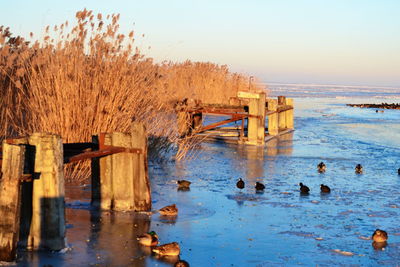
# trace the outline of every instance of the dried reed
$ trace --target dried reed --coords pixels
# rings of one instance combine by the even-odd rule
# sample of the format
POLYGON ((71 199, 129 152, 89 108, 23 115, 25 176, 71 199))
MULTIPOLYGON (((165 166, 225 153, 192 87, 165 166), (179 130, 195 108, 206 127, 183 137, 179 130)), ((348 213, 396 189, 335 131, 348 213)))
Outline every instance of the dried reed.
MULTIPOLYGON (((51 132, 63 136, 63 142, 89 142, 92 135, 101 132, 128 131, 132 120, 144 122, 151 137, 149 143, 151 154, 156 158, 160 157, 163 151, 169 151, 178 141, 177 130, 172 102, 187 97, 195 98, 210 103, 223 103, 236 94, 238 90, 246 90, 248 86, 248 78, 243 75, 230 73, 227 67, 209 63, 197 63, 192 62, 155 64, 152 59, 144 56, 135 45, 134 32, 124 35, 119 32, 119 15, 114 14, 103 19, 102 13, 96 15, 86 9, 76 13, 77 22, 75 27, 70 27, 68 21, 52 28, 46 26, 46 33, 41 40, 31 44, 20 37, 13 37, 8 28, 0 27, 0 139, 30 134, 34 132, 51 132)), ((65 166, 68 180, 79 180, 86 179, 91 171, 88 163, 78 163, 65 166)), ((183 159, 195 142, 191 139, 179 142, 177 159, 183 159)))

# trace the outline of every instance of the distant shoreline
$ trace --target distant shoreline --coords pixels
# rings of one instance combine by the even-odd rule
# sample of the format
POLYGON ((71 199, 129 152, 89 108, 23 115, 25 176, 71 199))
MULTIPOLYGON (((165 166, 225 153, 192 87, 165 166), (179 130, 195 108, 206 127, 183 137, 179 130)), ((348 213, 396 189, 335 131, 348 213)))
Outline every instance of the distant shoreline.
POLYGON ((353 107, 368 108, 372 108, 389 109, 400 109, 400 104, 398 103, 394 103, 390 104, 386 103, 382 103, 380 104, 347 104, 345 105, 353 107))
POLYGON ((376 89, 387 89, 392 90, 390 89, 395 89, 395 90, 400 88, 399 86, 383 86, 379 85, 375 86, 369 85, 355 85, 335 84, 328 84, 308 83, 290 83, 270 82, 262 82, 262 84, 274 86, 284 86, 305 87, 325 87, 346 88, 355 88, 376 89))

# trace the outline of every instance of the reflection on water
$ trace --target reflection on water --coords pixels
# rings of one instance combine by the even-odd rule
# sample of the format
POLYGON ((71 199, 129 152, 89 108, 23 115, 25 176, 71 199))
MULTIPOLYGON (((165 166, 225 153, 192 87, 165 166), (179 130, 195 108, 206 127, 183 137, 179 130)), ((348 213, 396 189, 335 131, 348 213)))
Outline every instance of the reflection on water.
POLYGON ((91 251, 96 251, 100 252, 95 257, 102 262, 100 263, 110 266, 123 266, 132 265, 140 267, 146 266, 142 251, 136 239, 136 236, 141 235, 150 231, 150 220, 149 216, 145 214, 129 213, 124 214, 112 212, 102 212, 90 211, 90 220, 92 225, 89 237, 88 248, 91 251))
POLYGON ((284 155, 291 155, 293 151, 293 132, 290 132, 270 140, 266 143, 266 147, 267 155, 273 157, 273 156, 284 155))
MULTIPOLYGON (((376 132, 369 139, 367 132, 375 128, 375 113, 360 112, 331 101, 327 103, 315 100, 304 103, 303 108, 295 110, 296 132, 274 139, 263 148, 222 144, 201 144, 196 160, 160 165, 150 165, 148 172, 151 179, 153 210, 175 203, 179 209, 179 216, 170 223, 166 222, 157 214, 140 214, 117 212, 99 212, 90 209, 86 188, 78 188, 73 198, 70 193, 72 188, 67 188, 67 239, 73 250, 63 254, 39 252, 29 253, 21 251, 18 266, 42 266, 47 263, 56 266, 171 266, 174 259, 157 259, 148 248, 138 247, 135 236, 153 229, 158 234, 161 244, 178 242, 181 249, 181 258, 187 260, 193 266, 379 266, 396 266, 400 261, 400 230, 398 226, 400 191, 398 173, 400 153, 396 142, 386 142, 390 139, 400 140, 398 131, 387 136, 387 130, 376 132), (376 228, 387 230, 390 237, 386 247, 381 248, 360 237, 370 237, 376 228), (190 191, 178 191, 176 181, 186 179, 192 182, 190 191), (311 190, 309 196, 300 196, 298 182, 304 182, 311 190), (354 165, 361 162, 367 171, 362 176, 354 174, 354 165), (263 182, 266 186, 263 194, 256 194, 254 186, 255 181, 263 182), (318 173, 316 166, 322 160, 328 165, 325 174, 318 173), (320 184, 327 184, 331 189, 331 194, 320 194, 320 184), (236 184, 238 177, 246 182, 245 188, 237 189, 236 184), (345 256, 350 253, 354 256, 345 256)), ((393 114, 385 111, 379 118, 385 127, 398 124, 393 114)))
POLYGON ((385 242, 374 242, 376 241, 372 242, 372 245, 375 250, 382 250, 386 248, 387 244, 386 240, 385 242))

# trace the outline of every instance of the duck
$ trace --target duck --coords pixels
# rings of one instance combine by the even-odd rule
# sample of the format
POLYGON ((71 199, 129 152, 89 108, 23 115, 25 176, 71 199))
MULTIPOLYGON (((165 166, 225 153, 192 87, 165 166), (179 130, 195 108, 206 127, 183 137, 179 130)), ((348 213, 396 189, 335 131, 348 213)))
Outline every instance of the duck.
POLYGON ((329 186, 322 184, 321 183, 320 188, 322 193, 330 193, 331 190, 329 186))
POLYGON ((173 205, 166 206, 158 210, 161 215, 166 216, 176 216, 178 213, 178 207, 177 209, 176 204, 171 204, 173 205))
POLYGON ((178 256, 180 253, 180 248, 178 243, 176 242, 171 242, 173 243, 168 243, 163 245, 157 246, 152 249, 152 251, 161 256, 178 256))
POLYGON ((386 240, 385 242, 374 242, 376 241, 372 242, 372 245, 375 250, 384 250, 387 245, 387 244, 386 240))
POLYGON ((309 187, 300 182, 299 184, 300 188, 300 192, 303 194, 309 194, 310 189, 309 188, 309 187))
POLYGON ((236 184, 237 188, 242 189, 245 187, 245 183, 240 177, 236 184))
POLYGON ((263 191, 265 189, 265 185, 259 182, 256 182, 255 187, 256 191, 263 191))
POLYGON ((187 261, 183 260, 180 260, 174 264, 174 267, 190 267, 189 263, 187 261))
POLYGON ((137 239, 141 245, 146 246, 154 246, 158 245, 158 238, 157 234, 153 231, 149 232, 139 236, 137 236, 137 239))
POLYGON ((375 242, 379 243, 386 242, 388 239, 388 235, 386 231, 380 229, 376 229, 373 234, 372 236, 372 240, 375 242))
POLYGON ((355 172, 358 174, 362 174, 363 172, 363 168, 361 164, 357 164, 355 168, 355 172))
POLYGON ((317 166, 318 168, 318 172, 322 173, 326 171, 326 164, 325 166, 324 162, 320 162, 317 166))
POLYGON ((179 188, 189 188, 191 183, 190 181, 184 180, 178 180, 177 183, 179 188))
POLYGON ((400 167, 398 170, 398 175, 400 175, 400 167))

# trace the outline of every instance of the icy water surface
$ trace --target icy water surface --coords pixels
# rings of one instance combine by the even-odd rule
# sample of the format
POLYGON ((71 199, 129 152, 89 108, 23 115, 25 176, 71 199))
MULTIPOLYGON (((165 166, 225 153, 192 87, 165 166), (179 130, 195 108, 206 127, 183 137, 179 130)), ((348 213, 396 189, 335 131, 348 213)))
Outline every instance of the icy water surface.
MULTIPOLYGON (((163 219, 157 214, 138 214, 115 212, 99 212, 89 208, 90 187, 67 187, 67 237, 71 250, 64 253, 22 253, 18 266, 42 266, 47 263, 56 266, 171 266, 176 259, 158 259, 138 247, 134 236, 150 230, 156 231, 162 243, 177 241, 181 247, 181 258, 189 262, 191 266, 354 266, 400 265, 400 176, 396 173, 400 165, 400 110, 387 110, 383 113, 377 113, 372 109, 361 109, 344 106, 350 102, 373 102, 369 99, 295 98, 295 132, 269 142, 266 148, 261 148, 221 144, 201 144, 197 158, 189 162, 151 165, 149 169, 152 187, 153 210, 176 202, 180 215, 174 220, 163 219), (383 250, 375 250, 368 239, 376 228, 385 229, 389 235, 388 246, 383 250), (178 191, 175 182, 180 179, 192 180, 191 191, 178 191), (306 184, 312 191, 307 197, 299 194, 299 182, 306 184), (264 193, 256 193, 253 186, 257 180, 266 184, 264 193), (320 194, 319 187, 321 183, 329 185, 333 191, 327 195, 320 194), (316 165, 323 160, 327 166, 326 173, 318 174, 316 165), (355 175, 354 166, 359 163, 364 166, 365 174, 355 175), (240 190, 234 185, 240 176, 246 183, 245 189, 240 190), (352 256, 343 255, 348 251, 352 256)), ((380 99, 374 102, 391 102, 380 99)))

